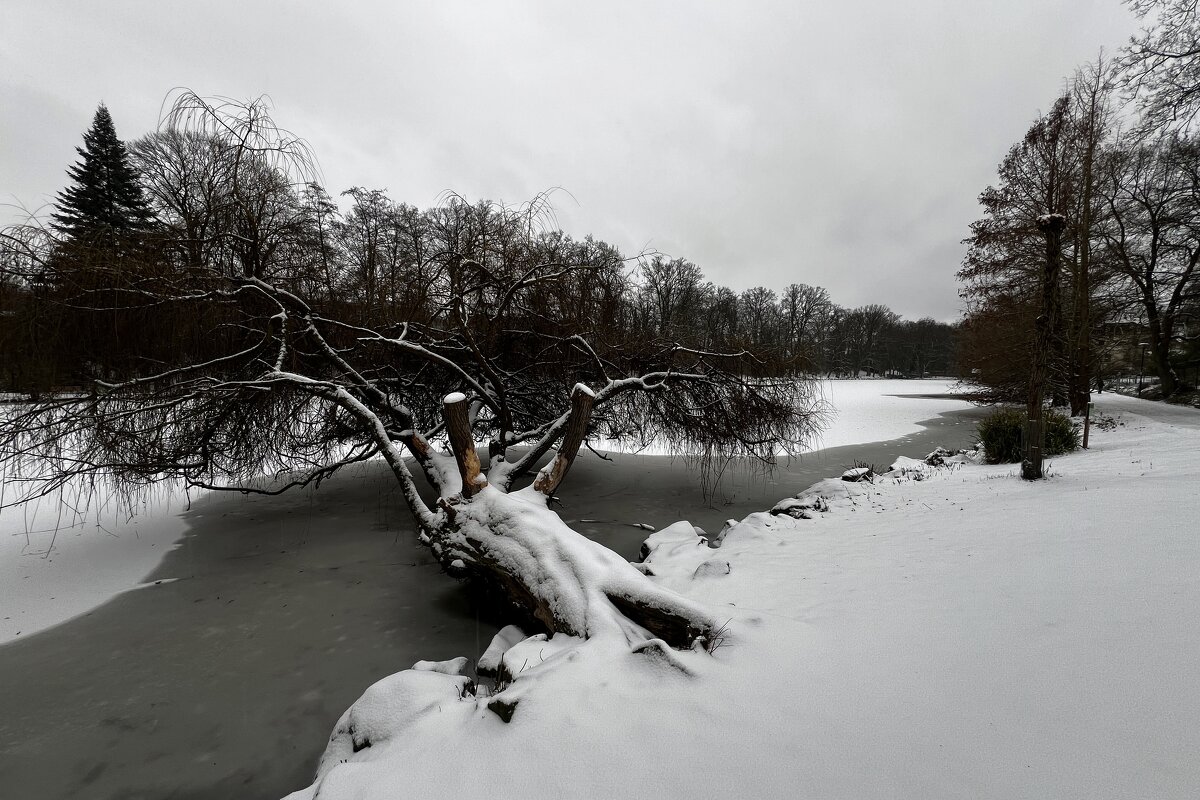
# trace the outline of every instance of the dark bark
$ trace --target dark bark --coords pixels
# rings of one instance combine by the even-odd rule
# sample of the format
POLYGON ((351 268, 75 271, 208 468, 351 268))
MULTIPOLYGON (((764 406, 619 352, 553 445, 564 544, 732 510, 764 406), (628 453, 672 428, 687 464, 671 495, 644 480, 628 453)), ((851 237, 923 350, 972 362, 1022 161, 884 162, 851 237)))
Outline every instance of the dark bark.
POLYGON ((571 466, 585 437, 595 396, 585 385, 578 384, 573 391, 571 398, 572 406, 562 443, 554 460, 539 473, 533 484, 536 490, 548 496, 552 494, 565 477, 571 466))
POLYGON ((1027 406, 1028 423, 1025 446, 1025 456, 1022 466, 1022 477, 1030 480, 1043 478, 1042 462, 1043 458, 1043 403, 1049 375, 1049 361, 1055 349, 1053 342, 1061 314, 1058 282, 1062 264, 1061 236, 1067 222, 1062 215, 1052 214, 1039 218, 1038 227, 1045 238, 1045 265, 1042 276, 1041 297, 1041 312, 1035 322, 1036 333, 1032 359, 1027 406))
POLYGON ((463 394, 454 394, 446 397, 443 407, 443 411, 447 434, 458 466, 462 483, 461 494, 464 499, 469 498, 488 485, 486 479, 482 476, 480 462, 474 445, 468 413, 468 402, 463 394))

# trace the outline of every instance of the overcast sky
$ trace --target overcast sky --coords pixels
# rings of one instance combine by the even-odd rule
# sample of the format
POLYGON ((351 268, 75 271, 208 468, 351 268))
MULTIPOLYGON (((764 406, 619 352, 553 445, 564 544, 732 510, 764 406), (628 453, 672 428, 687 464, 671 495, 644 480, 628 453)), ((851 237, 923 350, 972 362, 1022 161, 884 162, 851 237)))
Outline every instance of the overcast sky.
MULTIPOLYGON (((632 253, 647 247, 696 262, 710 279, 739 289, 802 282, 826 287, 842 306, 884 303, 907 317, 955 318, 960 308, 954 278, 979 192, 992 180, 998 162, 1078 65, 1122 45, 1137 25, 1120 0, 772 0, 768 2, 264 2, 260 0, 170 2, 1 0, 0 28, 0 201, 34 209, 53 200, 99 101, 107 103, 122 139, 130 140, 156 127, 165 95, 174 87, 243 99, 270 95, 277 122, 310 140, 332 195, 354 186, 386 189, 393 198, 426 208, 448 192, 517 203, 551 187, 563 187, 554 204, 562 227, 576 237, 591 233, 632 253)), ((0 209, 0 223, 17 219, 13 209, 0 209)))

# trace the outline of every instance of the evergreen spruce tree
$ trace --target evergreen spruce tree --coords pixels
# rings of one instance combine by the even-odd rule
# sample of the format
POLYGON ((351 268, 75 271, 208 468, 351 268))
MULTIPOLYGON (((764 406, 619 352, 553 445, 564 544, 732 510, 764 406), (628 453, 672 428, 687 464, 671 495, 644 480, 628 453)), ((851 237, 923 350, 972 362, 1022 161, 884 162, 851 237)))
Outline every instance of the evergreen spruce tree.
POLYGON ((74 241, 113 243, 119 239, 126 239, 143 228, 149 216, 148 205, 144 198, 137 174, 131 164, 124 144, 117 136, 111 115, 102 103, 97 110, 91 127, 84 135, 84 146, 76 149, 82 159, 67 170, 74 184, 60 192, 53 224, 58 231, 74 241))

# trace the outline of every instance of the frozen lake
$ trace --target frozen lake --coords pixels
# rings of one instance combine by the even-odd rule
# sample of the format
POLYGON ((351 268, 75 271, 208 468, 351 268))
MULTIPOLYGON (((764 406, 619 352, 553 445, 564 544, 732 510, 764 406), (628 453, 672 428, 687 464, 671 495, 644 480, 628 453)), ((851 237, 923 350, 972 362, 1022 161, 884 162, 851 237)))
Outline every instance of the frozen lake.
MULTIPOLYGON (((277 798, 306 784, 335 720, 367 685, 418 660, 477 656, 501 622, 473 605, 463 588, 443 575, 417 539, 392 480, 377 464, 329 480, 319 491, 280 497, 205 496, 185 511, 143 515, 121 524, 60 530, 47 557, 50 533, 25 534, 9 517, 0 581, 8 645, 0 646, 0 785, 35 798, 99 797, 277 798)), ((638 522, 659 528, 684 517, 708 530, 769 505, 859 460, 884 465, 899 455, 922 455, 937 445, 957 447, 971 443, 977 411, 960 400, 891 396, 943 394, 946 381, 847 381, 827 385, 827 396, 842 411, 822 441, 829 446, 765 475, 756 465, 733 463, 719 492, 707 501, 684 463, 661 456, 614 454, 612 463, 584 453, 564 486, 562 514, 575 528, 632 558, 647 533, 638 522)))

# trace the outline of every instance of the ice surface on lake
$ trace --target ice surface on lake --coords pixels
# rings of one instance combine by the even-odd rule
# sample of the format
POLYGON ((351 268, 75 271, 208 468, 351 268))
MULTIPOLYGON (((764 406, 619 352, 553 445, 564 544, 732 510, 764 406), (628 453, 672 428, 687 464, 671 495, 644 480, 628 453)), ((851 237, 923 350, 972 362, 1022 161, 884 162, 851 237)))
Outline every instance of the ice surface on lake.
MULTIPOLYGON (((172 496, 160 496, 131 509, 114 500, 99 511, 77 517, 53 498, 46 498, 35 507, 7 509, 0 513, 0 643, 41 630, 90 610, 122 591, 137 587, 187 529, 178 514, 188 501, 180 492, 172 496)), ((964 401, 890 396, 897 395, 942 394, 952 390, 953 382, 943 380, 839 380, 822 382, 823 396, 838 409, 831 425, 816 445, 826 447, 896 438, 919 431, 916 423, 946 411, 970 406, 964 401)))

